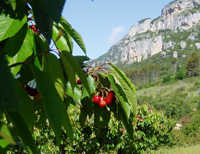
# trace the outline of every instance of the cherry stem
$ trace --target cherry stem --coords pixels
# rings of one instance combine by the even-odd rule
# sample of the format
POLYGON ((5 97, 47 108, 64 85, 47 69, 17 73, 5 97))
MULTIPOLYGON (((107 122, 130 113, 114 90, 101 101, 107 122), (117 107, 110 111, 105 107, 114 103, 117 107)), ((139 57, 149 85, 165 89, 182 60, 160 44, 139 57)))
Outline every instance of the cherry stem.
POLYGON ((109 63, 105 63, 103 64, 98 68, 101 68, 103 66, 108 64, 109 63))
POLYGON ((92 59, 89 60, 92 60, 95 64, 97 68, 98 66, 98 65, 96 61, 92 59))
POLYGON ((9 66, 11 68, 19 65, 26 64, 27 64, 27 62, 33 59, 46 53, 50 51, 48 49, 47 51, 43 51, 38 54, 34 56, 30 57, 23 62, 21 62, 15 63, 9 66))

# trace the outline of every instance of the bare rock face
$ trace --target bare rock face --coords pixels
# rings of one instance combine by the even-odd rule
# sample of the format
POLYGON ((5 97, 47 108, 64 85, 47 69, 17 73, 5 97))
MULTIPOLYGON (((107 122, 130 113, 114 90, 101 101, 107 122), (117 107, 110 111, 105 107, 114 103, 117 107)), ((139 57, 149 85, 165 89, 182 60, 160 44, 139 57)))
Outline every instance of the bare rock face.
MULTIPOLYGON (((184 49, 186 46, 186 42, 182 41, 180 42, 176 42, 170 41, 164 42, 164 39, 171 36, 164 36, 159 32, 170 31, 175 32, 189 29, 196 25, 200 20, 200 0, 176 0, 165 6, 162 10, 161 16, 153 20, 149 18, 144 19, 138 22, 138 24, 132 26, 129 31, 128 34, 112 47, 110 49, 105 55, 100 57, 99 63, 108 62, 116 63, 120 62, 124 63, 125 62, 129 64, 137 61, 139 62, 144 59, 148 58, 148 57, 160 52, 164 49, 172 48, 173 50, 175 44, 180 43, 181 49, 184 49)), ((194 40, 197 35, 199 34, 195 33, 191 33, 188 39, 194 40)), ((197 48, 200 48, 200 44, 196 43, 197 48)), ((168 55, 163 53, 163 56, 168 55)))
POLYGON ((184 49, 186 46, 187 45, 185 41, 181 41, 181 45, 180 43, 181 49, 184 49))

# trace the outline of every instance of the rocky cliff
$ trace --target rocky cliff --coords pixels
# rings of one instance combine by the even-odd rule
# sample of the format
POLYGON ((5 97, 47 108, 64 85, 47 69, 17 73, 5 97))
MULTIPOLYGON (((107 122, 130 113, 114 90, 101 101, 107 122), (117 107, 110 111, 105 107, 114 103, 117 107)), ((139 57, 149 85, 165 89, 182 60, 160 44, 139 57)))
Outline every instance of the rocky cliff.
MULTIPOLYGON (((149 18, 144 19, 138 22, 138 24, 132 26, 129 31, 127 35, 124 36, 121 40, 111 47, 107 53, 95 60, 100 64, 107 62, 110 62, 115 64, 122 63, 126 62, 126 64, 130 64, 136 61, 140 62, 140 61, 160 52, 165 55, 168 54, 162 50, 172 47, 176 44, 181 44, 184 48, 184 42, 174 42, 170 40, 170 35, 166 35, 170 32, 171 34, 172 32, 177 33, 181 31, 186 31, 190 29, 199 24, 200 20, 200 0, 176 0, 165 6, 162 10, 161 16, 153 20, 149 18)), ((195 39, 195 35, 199 34, 194 33, 190 35, 191 39, 195 39)))

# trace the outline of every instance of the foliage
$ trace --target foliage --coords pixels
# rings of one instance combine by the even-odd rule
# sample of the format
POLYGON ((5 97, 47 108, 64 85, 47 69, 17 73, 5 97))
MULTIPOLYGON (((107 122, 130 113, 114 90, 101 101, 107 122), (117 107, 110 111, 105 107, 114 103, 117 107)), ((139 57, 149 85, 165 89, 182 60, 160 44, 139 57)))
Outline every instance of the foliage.
POLYGON ((163 77, 163 83, 169 82, 171 79, 171 75, 166 75, 168 76, 163 77))
POLYGON ((199 53, 195 52, 193 52, 187 62, 186 67, 186 72, 188 76, 195 76, 199 75, 199 71, 200 71, 199 67, 200 63, 199 64, 200 57, 199 53))
MULTIPOLYGON (((94 117, 94 123, 97 129, 108 127, 111 114, 113 114, 117 120, 123 124, 131 140, 133 137, 133 128, 130 122, 135 120, 137 109, 137 104, 134 86, 124 73, 114 65, 110 64, 110 69, 102 68, 105 64, 99 67, 87 69, 87 72, 83 72, 89 67, 83 63, 89 59, 86 55, 86 48, 80 35, 67 21, 61 14, 65 0, 55 1, 32 1, 4 0, 0 2, 0 22, 1 26, 0 31, 0 90, 1 94, 0 107, 0 153, 4 153, 9 150, 21 153, 25 152, 37 154, 41 150, 47 151, 50 147, 57 147, 53 149, 63 152, 63 142, 62 138, 63 132, 69 143, 73 143, 74 139, 74 131, 68 113, 68 107, 77 104, 81 107, 80 117, 79 119, 80 125, 84 128, 87 116, 94 117), (112 105, 106 105, 106 108, 102 108, 92 102, 92 97, 98 93, 104 98, 112 88, 116 97, 113 101, 112 105), (79 45, 85 55, 83 56, 73 56, 73 47, 72 38, 79 45), (47 146, 41 146, 44 142, 54 140, 47 146), (80 82, 77 83, 78 77, 80 82)), ((119 129, 115 134, 120 134, 119 129)))
MULTIPOLYGON (((65 133, 62 134, 62 147, 65 147, 64 152, 73 153, 93 153, 110 152, 117 153, 116 149, 118 149, 117 151, 123 153, 143 153, 147 151, 155 150, 162 145, 170 146, 171 147, 176 144, 176 140, 174 135, 172 134, 172 130, 175 124, 174 122, 164 116, 162 112, 156 110, 151 106, 147 104, 142 105, 138 106, 138 114, 136 119, 132 122, 132 126, 134 130, 134 136, 131 140, 127 132, 124 128, 124 125, 115 118, 113 114, 111 115, 111 119, 109 122, 108 127, 104 127, 99 130, 93 122, 93 117, 87 117, 87 121, 89 121, 84 128, 79 125, 77 125, 77 121, 80 120, 79 112, 82 108, 74 108, 74 111, 78 112, 75 115, 72 111, 70 116, 73 120, 72 124, 74 128, 75 143, 71 145, 65 133), (117 132, 120 131, 120 133, 117 132)), ((37 133, 36 135, 41 146, 39 147, 45 147, 50 146, 55 150, 55 154, 58 150, 50 144, 55 141, 52 136, 52 131, 49 130, 49 126, 44 129, 39 130, 44 131, 48 133, 48 139, 42 139, 37 133)), ((49 149, 46 153, 50 153, 52 149, 49 149)))
POLYGON ((195 118, 188 123, 182 127, 181 132, 185 134, 186 135, 193 137, 196 137, 198 133, 199 135, 200 131, 200 128, 199 130, 200 126, 200 116, 196 116, 195 118))

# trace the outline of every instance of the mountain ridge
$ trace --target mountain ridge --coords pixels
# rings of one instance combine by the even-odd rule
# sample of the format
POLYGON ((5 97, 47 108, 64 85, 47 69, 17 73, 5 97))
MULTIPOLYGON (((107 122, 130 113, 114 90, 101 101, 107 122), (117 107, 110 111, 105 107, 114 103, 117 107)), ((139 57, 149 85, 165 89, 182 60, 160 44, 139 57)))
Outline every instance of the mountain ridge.
MULTIPOLYGON (((184 46, 184 42, 177 42, 170 40, 170 35, 166 34, 182 32, 189 30, 194 27, 198 25, 200 20, 200 0, 176 0, 171 2, 167 5, 165 5, 161 12, 161 16, 158 17, 152 20, 153 19, 148 18, 140 20, 137 24, 133 25, 125 36, 110 48, 107 53, 103 55, 96 59, 96 60, 99 65, 110 62, 116 65, 123 63, 130 64, 135 62, 139 62, 158 53, 161 53, 161 55, 166 56, 167 54, 166 50, 173 47, 178 44, 184 46)), ((191 34, 190 38, 195 39, 196 33, 192 35, 191 34)))

